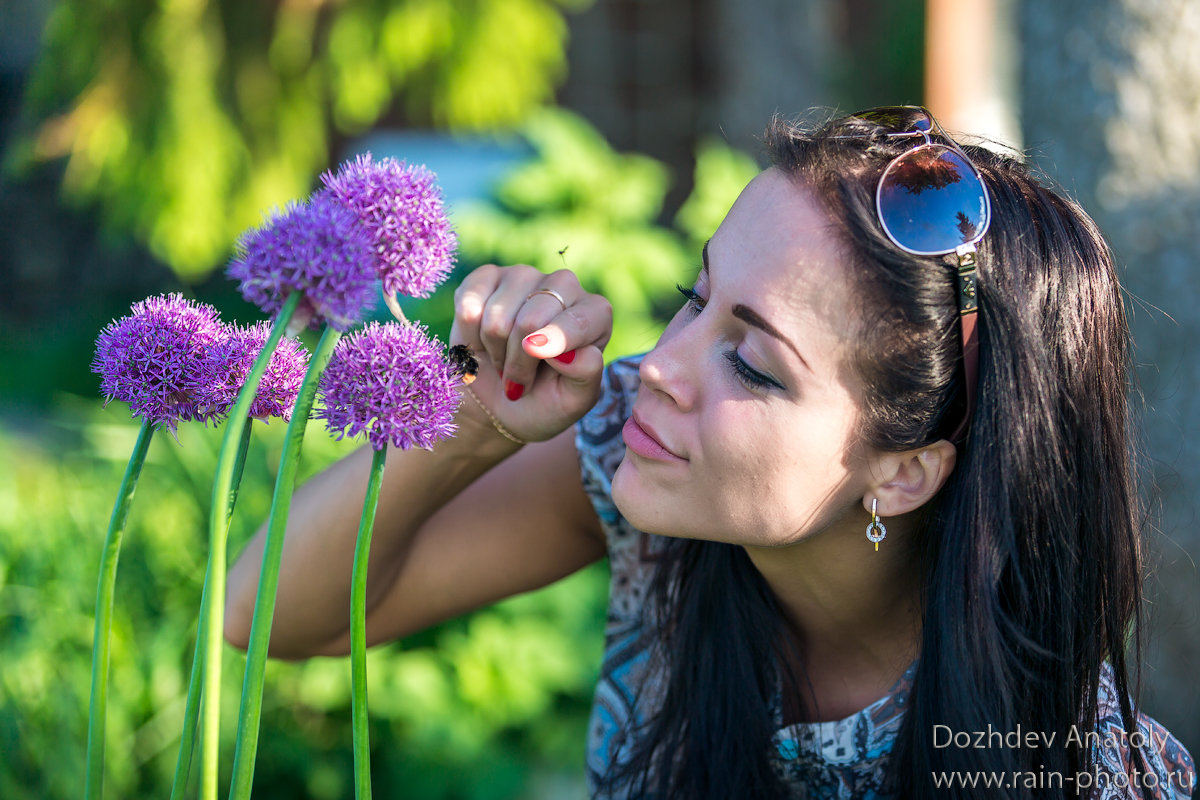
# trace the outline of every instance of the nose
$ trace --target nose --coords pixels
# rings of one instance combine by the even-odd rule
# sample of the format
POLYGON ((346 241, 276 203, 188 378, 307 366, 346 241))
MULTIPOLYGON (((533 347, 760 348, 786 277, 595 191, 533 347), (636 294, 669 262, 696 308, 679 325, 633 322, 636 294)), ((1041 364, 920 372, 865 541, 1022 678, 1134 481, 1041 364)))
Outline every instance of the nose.
POLYGON ((697 394, 696 380, 702 355, 695 348, 696 336, 686 334, 697 321, 682 320, 681 315, 673 319, 653 349, 644 356, 639 369, 639 376, 643 385, 672 402, 682 411, 689 411, 694 408, 697 394))

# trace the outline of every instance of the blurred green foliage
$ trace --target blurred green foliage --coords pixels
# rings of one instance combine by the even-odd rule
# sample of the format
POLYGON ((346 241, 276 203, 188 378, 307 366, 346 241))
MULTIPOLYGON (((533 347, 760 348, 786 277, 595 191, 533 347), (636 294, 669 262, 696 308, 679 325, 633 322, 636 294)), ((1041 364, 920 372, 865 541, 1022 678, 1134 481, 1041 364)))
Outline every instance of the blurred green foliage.
MULTIPOLYGON (((377 797, 480 799, 581 796, 586 722, 600 659, 608 573, 601 563, 540 592, 524 595, 370 653, 369 669, 374 779, 377 797)), ((0 695, 0 797, 56 800, 79 795, 84 765, 95 583, 105 527, 138 427, 123 408, 60 393, 48 413, 0 423, 0 695)), ((693 280, 700 248, 756 168, 750 158, 709 141, 697 153, 694 191, 669 227, 658 224, 669 177, 663 165, 642 156, 616 153, 588 124, 564 112, 544 112, 524 128, 535 155, 498 184, 493 198, 458 213, 463 272, 484 261, 531 263, 549 271, 567 264, 590 290, 604 293, 615 305, 615 331, 606 359, 648 348, 679 301, 672 284, 693 280)), ((185 424, 176 441, 161 431, 155 438, 132 507, 119 569, 112 652, 106 786, 110 798, 165 797, 173 775, 206 554, 204 534, 220 430, 185 424)), ((254 795, 261 798, 348 798, 352 791, 349 660, 314 659, 302 664, 269 664, 254 795)), ((266 515, 285 428, 258 423, 230 536, 232 554, 266 515)), ((244 658, 227 648, 223 702, 225 769, 229 770, 244 658)), ((427 301, 410 301, 405 310, 445 337, 452 317, 452 292, 443 289, 427 301)), ((335 442, 315 423, 306 438, 303 473, 313 473, 355 445, 335 442)))
POLYGON ((66 158, 64 190, 72 200, 96 204, 110 228, 132 233, 185 280, 199 281, 224 260, 237 233, 260 219, 262 210, 308 193, 316 173, 327 165, 334 136, 359 134, 391 110, 412 125, 472 130, 513 125, 550 98, 565 69, 565 11, 585 7, 591 0, 281 0, 271 4, 233 0, 166 0, 154 4, 129 0, 57 0, 46 31, 44 46, 26 92, 26 134, 10 152, 7 167, 18 172, 40 161, 66 158))
MULTIPOLYGON (((518 597, 398 644, 372 650, 369 672, 376 789, 378 797, 520 798, 535 774, 582 773, 582 743, 600 652, 608 574, 599 564, 539 593, 518 597)), ((104 526, 137 429, 118 406, 102 411, 99 403, 65 400, 59 411, 30 426, 6 425, 0 432, 0 679, 0 794, 6 798, 73 798, 79 795, 83 772, 95 584, 104 526)), ((108 728, 107 797, 166 797, 173 773, 205 557, 204 527, 220 430, 184 425, 177 443, 162 431, 156 437, 134 501, 118 573, 108 728)), ((349 662, 345 659, 316 659, 300 664, 272 662, 268 675, 255 795, 264 798, 342 798, 352 796, 349 662)), ((284 427, 259 423, 251 450, 233 529, 233 553, 266 514, 284 427)), ((226 746, 231 748, 244 658, 228 649, 224 703, 226 746)), ((316 470, 348 450, 314 424, 304 449, 306 471, 316 470)))

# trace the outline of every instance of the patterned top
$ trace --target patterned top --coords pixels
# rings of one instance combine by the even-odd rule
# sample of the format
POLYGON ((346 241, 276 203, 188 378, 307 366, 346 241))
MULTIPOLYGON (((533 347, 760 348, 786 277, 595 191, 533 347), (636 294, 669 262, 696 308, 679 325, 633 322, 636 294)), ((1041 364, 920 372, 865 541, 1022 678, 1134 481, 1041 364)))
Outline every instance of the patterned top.
MULTIPOLYGON (((586 763, 589 786, 594 797, 611 763, 623 763, 633 750, 629 734, 661 700, 664 684, 664 667, 653 646, 656 631, 643 624, 642 608, 665 539, 634 529, 615 507, 611 495, 611 479, 625 452, 621 430, 630 413, 639 384, 640 355, 615 361, 605 369, 602 396, 594 408, 577 424, 576 438, 583 483, 606 533, 612 578, 606 629, 606 646, 589 726, 586 763)), ((799 798, 886 798, 882 790, 888 758, 901 723, 915 672, 914 662, 886 695, 857 713, 838 721, 791 724, 776 731, 772 756, 776 769, 799 798)), ((1073 795, 1076 781, 1081 796, 1098 786, 1100 800, 1140 797, 1137 786, 1150 785, 1154 797, 1169 800, 1191 797, 1196 781, 1194 762, 1182 745, 1151 717, 1138 714, 1138 731, 1149 745, 1143 748, 1151 774, 1135 773, 1139 780, 1132 791, 1126 767, 1129 757, 1110 665, 1106 664, 1101 678, 1097 732, 1084 738, 1094 748, 1096 765, 1083 777, 1063 776, 1063 784, 1073 795)), ((980 788, 998 776, 956 776, 953 780, 975 780, 980 788)))

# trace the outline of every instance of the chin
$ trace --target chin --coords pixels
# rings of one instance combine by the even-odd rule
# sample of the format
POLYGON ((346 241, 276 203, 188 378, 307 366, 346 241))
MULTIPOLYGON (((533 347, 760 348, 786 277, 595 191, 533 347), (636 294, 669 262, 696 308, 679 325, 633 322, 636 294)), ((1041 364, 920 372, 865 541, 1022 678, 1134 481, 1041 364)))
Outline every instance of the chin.
POLYGON ((614 505, 624 518, 634 527, 644 532, 658 535, 679 536, 675 526, 670 525, 667 513, 673 504, 663 491, 657 489, 640 475, 628 457, 620 463, 614 474, 611 485, 611 494, 614 505))

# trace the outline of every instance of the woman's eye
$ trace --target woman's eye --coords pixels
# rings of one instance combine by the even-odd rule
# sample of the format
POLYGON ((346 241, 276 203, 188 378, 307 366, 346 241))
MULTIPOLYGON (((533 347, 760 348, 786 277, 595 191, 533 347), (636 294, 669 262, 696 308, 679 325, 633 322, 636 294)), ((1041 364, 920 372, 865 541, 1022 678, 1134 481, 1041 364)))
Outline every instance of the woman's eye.
POLYGON ((724 356, 732 368, 739 380, 749 388, 760 390, 770 388, 784 389, 781 385, 773 379, 751 368, 741 357, 735 348, 726 352, 724 356))
POLYGON ((698 313, 704 308, 705 302, 698 293, 691 289, 676 283, 677 289, 687 301, 685 305, 692 313, 698 313))
MULTIPOLYGON (((724 357, 731 367, 737 379, 750 389, 759 390, 773 388, 784 390, 784 387, 772 378, 752 368, 741 357, 735 348, 724 353, 724 357)), ((676 288, 686 300, 684 308, 694 315, 700 313, 705 307, 706 301, 693 289, 676 284, 676 288)))

